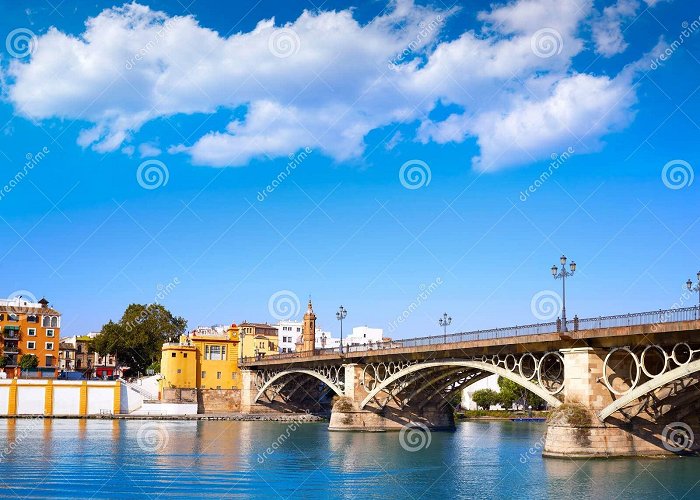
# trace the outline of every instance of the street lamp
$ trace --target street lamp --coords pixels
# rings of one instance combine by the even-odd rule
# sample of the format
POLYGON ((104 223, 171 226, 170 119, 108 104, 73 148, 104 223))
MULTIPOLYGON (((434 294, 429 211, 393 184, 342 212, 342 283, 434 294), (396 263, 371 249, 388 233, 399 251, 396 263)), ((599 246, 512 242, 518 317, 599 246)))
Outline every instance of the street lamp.
POLYGON ((698 284, 694 287, 692 282, 690 278, 686 283, 686 285, 689 291, 694 291, 698 292, 698 307, 700 311, 700 272, 697 273, 698 284))
POLYGON ((552 274, 555 279, 562 279, 562 324, 563 332, 567 332, 566 307, 565 282, 566 278, 574 275, 576 268, 576 263, 571 260, 570 267, 570 271, 566 271, 567 256, 562 255, 560 259, 561 265, 561 270, 554 264, 551 269, 552 274))
POLYGON ((336 318, 340 321, 340 352, 342 355, 343 351, 343 321, 347 315, 347 310, 341 305, 338 310, 336 314, 336 318))
POLYGON ((245 328, 241 328, 239 329, 240 343, 240 357, 241 363, 244 359, 244 340, 246 335, 245 328))
POLYGON ((439 325, 443 327, 444 331, 444 343, 448 342, 447 341, 446 337, 447 335, 446 331, 448 326, 451 324, 452 318, 447 315, 449 314, 445 313, 444 312, 443 317, 442 316, 439 320, 439 325))

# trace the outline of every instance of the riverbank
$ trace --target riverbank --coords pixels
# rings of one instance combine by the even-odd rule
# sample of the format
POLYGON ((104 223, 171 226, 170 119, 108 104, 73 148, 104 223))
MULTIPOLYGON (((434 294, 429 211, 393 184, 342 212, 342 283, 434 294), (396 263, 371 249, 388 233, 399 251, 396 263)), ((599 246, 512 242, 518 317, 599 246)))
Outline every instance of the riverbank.
POLYGON ((186 415, 113 415, 109 414, 99 415, 73 416, 56 416, 34 415, 0 416, 0 420, 27 419, 66 420, 153 420, 186 421, 198 420, 207 421, 256 421, 279 422, 325 422, 329 419, 320 416, 303 413, 276 414, 272 413, 268 414, 246 414, 236 413, 234 414, 208 414, 186 415))
POLYGON ((530 411, 492 410, 467 410, 463 411, 455 412, 455 420, 459 421, 466 420, 494 420, 498 421, 503 420, 510 420, 516 418, 547 418, 549 411, 530 411))

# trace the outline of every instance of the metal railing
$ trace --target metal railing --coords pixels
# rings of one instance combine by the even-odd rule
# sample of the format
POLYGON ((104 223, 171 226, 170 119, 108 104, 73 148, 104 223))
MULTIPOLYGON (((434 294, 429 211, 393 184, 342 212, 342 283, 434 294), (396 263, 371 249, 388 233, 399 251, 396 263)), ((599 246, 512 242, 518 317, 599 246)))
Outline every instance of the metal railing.
MULTIPOLYGON (((372 343, 364 345, 343 345, 343 353, 370 352, 380 350, 418 347, 475 341, 543 334, 557 333, 563 330, 560 320, 546 323, 464 332, 445 335, 439 335, 372 343)), ((700 320, 700 306, 608 316, 580 319, 576 316, 573 320, 568 320, 566 325, 569 332, 594 329, 649 325, 686 321, 700 320)), ((240 359, 242 364, 252 363, 263 360, 290 359, 308 357, 312 354, 306 352, 294 352, 281 354, 267 355, 262 358, 248 357, 240 359)), ((339 348, 315 349, 313 355, 340 353, 339 348)))

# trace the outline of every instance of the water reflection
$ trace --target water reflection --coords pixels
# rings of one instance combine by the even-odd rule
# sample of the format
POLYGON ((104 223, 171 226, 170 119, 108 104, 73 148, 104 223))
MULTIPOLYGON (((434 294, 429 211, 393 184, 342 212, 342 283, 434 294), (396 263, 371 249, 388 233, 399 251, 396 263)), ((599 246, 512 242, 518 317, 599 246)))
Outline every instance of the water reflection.
POLYGON ((329 432, 323 423, 293 424, 268 422, 92 420, 0 420, 0 441, 9 452, 1 457, 0 480, 20 497, 84 498, 89 497, 131 498, 135 496, 266 498, 281 496, 285 498, 425 498, 498 498, 507 497, 608 498, 612 496, 698 496, 694 486, 700 461, 692 458, 644 460, 589 460, 547 459, 528 451, 541 441, 545 425, 507 422, 471 422, 460 424, 455 432, 433 432, 422 448, 408 452, 399 433, 353 433, 329 432))

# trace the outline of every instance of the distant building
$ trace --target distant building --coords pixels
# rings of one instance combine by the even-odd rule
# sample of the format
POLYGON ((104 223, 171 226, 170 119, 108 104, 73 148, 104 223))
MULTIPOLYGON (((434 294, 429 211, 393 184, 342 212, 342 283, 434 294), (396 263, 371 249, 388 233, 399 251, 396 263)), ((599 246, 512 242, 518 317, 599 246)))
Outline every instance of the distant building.
POLYGON ((37 357, 39 363, 37 369, 30 372, 36 376, 52 378, 57 375, 61 318, 61 313, 50 307, 48 301, 42 298, 38 303, 29 301, 20 296, 12 299, 0 300, 0 323, 2 352, 0 370, 4 372, 7 377, 16 377, 20 376, 19 362, 23 356, 31 354, 37 357))
POLYGON ((85 335, 68 337, 61 339, 59 355, 59 362, 61 370, 82 372, 85 378, 98 378, 103 379, 122 376, 123 372, 126 368, 120 367, 116 355, 110 354, 103 356, 96 352, 92 348, 92 342, 99 332, 91 332, 85 335))
POLYGON ((351 346, 360 345, 369 345, 378 344, 384 341, 383 333, 383 329, 379 328, 371 328, 367 326, 361 326, 357 327, 353 327, 352 332, 347 338, 343 340, 343 344, 351 346))
POLYGON ((200 327, 181 337, 178 343, 167 343, 163 345, 161 363, 161 389, 179 388, 204 389, 241 389, 240 371, 238 366, 239 348, 239 328, 234 324, 222 331, 221 327, 200 327))
MULTIPOLYGON (((287 353, 296 351, 296 344, 301 341, 303 323, 301 321, 285 320, 275 325, 278 332, 278 344, 280 353, 287 353)), ((333 338, 331 332, 326 331, 317 326, 315 333, 315 341, 316 349, 335 348, 339 347, 339 338, 333 338)))

